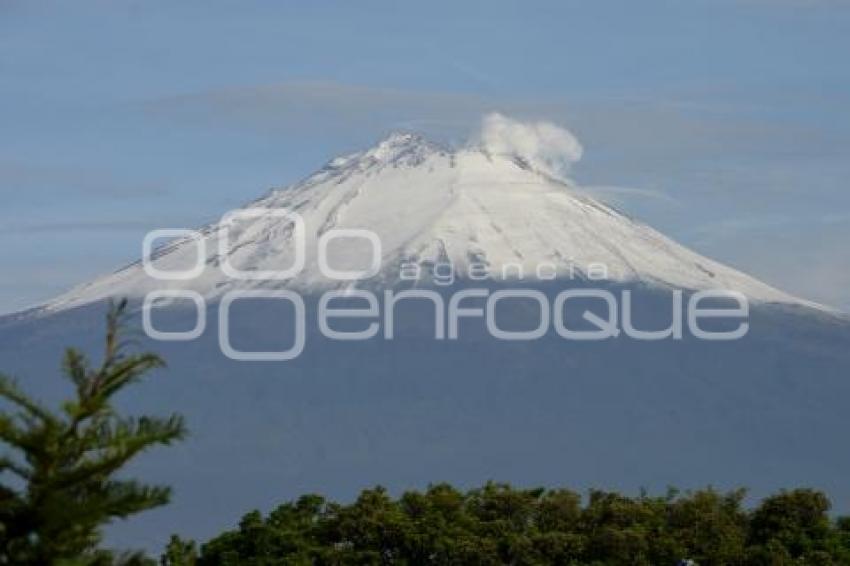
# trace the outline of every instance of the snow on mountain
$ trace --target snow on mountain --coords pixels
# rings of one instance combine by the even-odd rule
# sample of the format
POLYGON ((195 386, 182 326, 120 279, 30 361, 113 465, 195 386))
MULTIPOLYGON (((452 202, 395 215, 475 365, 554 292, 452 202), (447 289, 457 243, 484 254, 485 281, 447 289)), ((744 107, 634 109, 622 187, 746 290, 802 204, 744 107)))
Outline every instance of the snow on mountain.
MULTIPOLYGON (((212 301, 232 288, 285 287, 308 291, 339 285, 323 276, 318 265, 318 238, 332 229, 367 229, 377 234, 382 246, 381 270, 374 280, 389 285, 398 281, 400 265, 430 266, 449 263, 461 278, 473 272, 498 279, 525 276, 587 277, 592 272, 614 282, 635 282, 686 290, 723 289, 740 291, 754 301, 812 305, 685 248, 646 225, 582 193, 581 188, 564 175, 570 161, 579 159, 582 147, 572 138, 548 131, 526 133, 527 142, 502 121, 493 118, 478 144, 453 151, 410 133, 394 133, 369 150, 331 160, 324 168, 297 184, 270 192, 245 208, 264 211, 259 216, 231 223, 225 254, 220 248, 225 222, 210 224, 192 236, 172 241, 152 253, 152 264, 160 271, 186 270, 195 264, 200 243, 203 249, 203 272, 188 281, 157 281, 148 276, 140 262, 64 294, 44 307, 51 312, 91 303, 109 296, 141 297, 153 289, 193 289, 212 301), (295 231, 292 219, 274 215, 279 210, 295 211, 304 218, 306 249, 304 270, 287 280, 236 280, 223 271, 223 260, 242 271, 282 270, 293 264, 295 231), (565 164, 539 149, 540 137, 567 155, 565 164), (503 143, 506 130, 521 142, 503 143)), ((338 239, 328 246, 328 263, 337 269, 362 269, 369 265, 373 249, 362 239, 338 239)))

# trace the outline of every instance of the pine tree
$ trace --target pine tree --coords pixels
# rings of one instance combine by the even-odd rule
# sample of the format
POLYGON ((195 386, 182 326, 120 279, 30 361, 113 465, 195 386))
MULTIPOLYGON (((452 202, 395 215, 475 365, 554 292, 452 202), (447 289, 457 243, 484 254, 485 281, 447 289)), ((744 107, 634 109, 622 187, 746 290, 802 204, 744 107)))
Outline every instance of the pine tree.
POLYGON ((172 535, 168 544, 161 558, 160 562, 162 566, 196 566, 198 554, 195 542, 190 540, 184 540, 176 535, 172 535))
POLYGON ((171 489, 160 486, 148 486, 131 479, 117 479, 116 475, 135 457, 150 447, 169 444, 185 436, 183 417, 175 415, 166 418, 121 416, 112 405, 114 395, 164 363, 152 353, 130 354, 124 335, 127 303, 111 304, 107 317, 104 360, 94 368, 77 349, 67 349, 62 368, 74 386, 77 398, 64 402, 59 410, 53 411, 25 394, 11 378, 0 375, 0 398, 6 401, 0 416, 0 439, 6 448, 0 460, 0 564, 38 565, 103 563, 103 552, 97 550, 102 526, 117 518, 123 518, 168 503, 171 489), (6 411, 5 406, 13 407, 13 411, 6 411))

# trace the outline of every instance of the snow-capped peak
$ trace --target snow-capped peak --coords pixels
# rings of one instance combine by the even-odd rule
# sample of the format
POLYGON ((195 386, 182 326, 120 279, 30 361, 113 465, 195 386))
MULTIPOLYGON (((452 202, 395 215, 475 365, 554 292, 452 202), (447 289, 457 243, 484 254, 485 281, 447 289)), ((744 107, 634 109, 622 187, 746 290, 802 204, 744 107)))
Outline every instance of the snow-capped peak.
POLYGON ((367 155, 379 161, 392 162, 406 155, 423 155, 439 149, 436 145, 418 134, 401 132, 393 132, 374 147, 366 152, 367 155))
POLYGON ((448 149, 431 141, 416 133, 404 132, 393 132, 370 149, 334 158, 328 164, 325 169, 335 171, 350 169, 358 169, 363 170, 371 167, 393 165, 417 165, 429 155, 435 153, 447 153, 448 149))
MULTIPOLYGON (((494 278, 538 278, 541 264, 551 277, 583 277, 595 268, 612 282, 636 282, 676 289, 724 289, 740 291, 755 301, 808 304, 737 271, 690 251, 649 227, 583 194, 562 173, 569 160, 580 157, 580 146, 569 137, 545 131, 544 137, 554 138, 568 152, 560 161, 529 137, 511 150, 493 152, 493 141, 453 151, 411 133, 394 133, 368 150, 335 159, 304 181, 272 192, 248 206, 266 212, 235 222, 215 223, 158 251, 151 263, 160 271, 186 270, 195 264, 200 250, 203 270, 190 280, 164 281, 151 279, 139 263, 74 290, 46 305, 50 311, 85 304, 110 296, 142 297, 155 288, 190 288, 212 301, 232 288, 267 286, 295 288, 309 292, 340 285, 324 276, 318 262, 318 241, 333 229, 366 229, 377 235, 381 245, 381 270, 374 280, 390 286, 399 280, 399 264, 417 265, 426 270, 444 262, 462 279, 474 271, 494 278), (274 272, 296 264, 296 243, 299 233, 291 218, 277 214, 281 209, 299 214, 304 223, 304 268, 284 280, 239 280, 229 276, 223 265, 245 272, 274 272)), ((327 262, 338 270, 361 270, 370 265, 373 249, 361 240, 342 240, 327 248, 327 262)))

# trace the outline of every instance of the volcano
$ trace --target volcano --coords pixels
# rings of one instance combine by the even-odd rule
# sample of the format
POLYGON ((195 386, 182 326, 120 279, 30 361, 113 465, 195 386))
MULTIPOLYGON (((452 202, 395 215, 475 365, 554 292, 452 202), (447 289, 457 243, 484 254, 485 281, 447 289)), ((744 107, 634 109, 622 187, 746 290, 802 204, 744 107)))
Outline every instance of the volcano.
MULTIPOLYGON (((218 222, 166 242, 142 260, 25 312, 0 318, 0 366, 49 399, 57 400, 67 393, 55 367, 63 346, 72 344, 97 352, 105 299, 127 296, 138 312, 151 292, 161 295, 147 306, 159 329, 180 333, 197 326, 201 308, 207 323, 193 340, 163 341, 142 338, 143 346, 162 354, 170 365, 165 374, 140 385, 125 406, 136 411, 177 411, 185 414, 193 434, 185 445, 146 457, 134 472, 175 487, 175 503, 125 525, 116 525, 109 536, 118 544, 157 546, 175 531, 202 538, 220 531, 250 508, 268 509, 288 498, 313 490, 343 500, 376 483, 397 491, 447 480, 465 487, 491 479, 523 485, 559 485, 623 490, 746 486, 757 496, 784 487, 811 486, 828 491, 839 511, 850 512, 850 457, 840 440, 850 424, 850 324, 846 315, 789 294, 681 246, 645 224, 588 195, 562 172, 521 152, 489 142, 453 150, 411 133, 393 134, 369 150, 337 158, 301 182, 272 191, 218 222), (484 331, 480 320, 464 320, 458 340, 435 339, 435 327, 443 323, 430 302, 412 300, 399 312, 393 339, 329 340, 315 324, 306 328, 306 346, 297 358, 279 362, 238 361, 221 353, 221 306, 234 291, 288 291, 301 296, 307 313, 316 313, 325 292, 425 290, 445 298, 475 287, 492 293, 521 287, 551 298, 565 289, 600 289, 630 297, 631 315, 645 329, 669 326, 676 296, 715 290, 733 291, 748 299, 747 332, 737 340, 706 341, 687 334, 680 339, 567 341, 550 330, 533 340, 498 340, 484 331), (329 277, 319 258, 339 271, 369 273, 357 281, 329 277), (355 230, 374 233, 378 248, 361 238, 323 239, 355 230), (191 277, 157 277, 161 274, 193 272, 191 277), (188 295, 203 301, 187 305, 188 295)), ((273 349, 293 339, 283 322, 292 318, 291 305, 246 299, 231 305, 229 336, 240 351, 273 349)), ((523 329, 533 308, 520 301, 500 314, 502 324, 523 329)), ((570 323, 589 323, 579 312, 570 323)))
MULTIPOLYGON (((752 301, 823 308, 781 292, 744 274, 692 252, 649 227, 582 193, 568 178, 558 178, 536 168, 516 153, 494 153, 485 146, 452 151, 414 134, 395 133, 367 151, 335 159, 302 182, 269 193, 246 207, 252 214, 243 221, 217 222, 157 250, 151 263, 161 272, 186 270, 198 264, 199 240, 203 248, 203 270, 189 281, 169 282, 149 277, 141 261, 64 295, 42 307, 47 312, 55 312, 115 296, 140 297, 151 291, 165 288, 192 289, 212 302, 232 288, 245 288, 245 278, 251 280, 250 288, 287 288, 310 292, 340 285, 324 275, 318 266, 318 240, 329 231, 369 229, 381 243, 380 272, 373 275, 383 285, 395 285, 401 278, 400 267, 433 274, 435 265, 451 266, 452 272, 490 279, 531 278, 596 278, 618 283, 639 283, 667 289, 726 289, 742 292, 752 301), (291 277, 251 277, 250 272, 280 272, 295 262, 293 220, 273 213, 282 210, 298 213, 304 220, 304 267, 291 277), (222 252, 221 239, 226 226, 228 242, 222 252), (234 271, 250 273, 244 278, 231 276, 234 271), (231 271, 221 269, 225 261, 231 271)), ((373 249, 348 242, 326 249, 327 261, 338 269, 368 267, 373 249)))

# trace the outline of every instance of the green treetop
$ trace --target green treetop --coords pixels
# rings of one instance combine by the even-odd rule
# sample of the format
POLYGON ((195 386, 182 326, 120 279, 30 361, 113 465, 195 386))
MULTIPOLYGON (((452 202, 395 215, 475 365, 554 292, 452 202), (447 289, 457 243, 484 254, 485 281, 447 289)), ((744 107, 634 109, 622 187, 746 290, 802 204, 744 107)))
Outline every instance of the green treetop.
POLYGON ((152 353, 130 354, 122 332, 127 303, 111 304, 108 315, 104 359, 99 366, 93 367, 82 353, 69 348, 64 355, 63 370, 74 386, 76 395, 54 411, 28 396, 10 378, 0 375, 0 396, 5 402, 0 417, 0 437, 5 449, 0 458, 0 564, 30 565, 79 564, 101 564, 105 553, 95 551, 101 535, 101 527, 115 518, 123 518, 168 503, 171 489, 160 486, 148 486, 131 479, 117 479, 116 475, 135 457, 152 446, 169 444, 185 436, 184 420, 175 414, 166 418, 121 416, 113 406, 112 400, 117 393, 153 369, 163 366, 163 361, 152 353))

